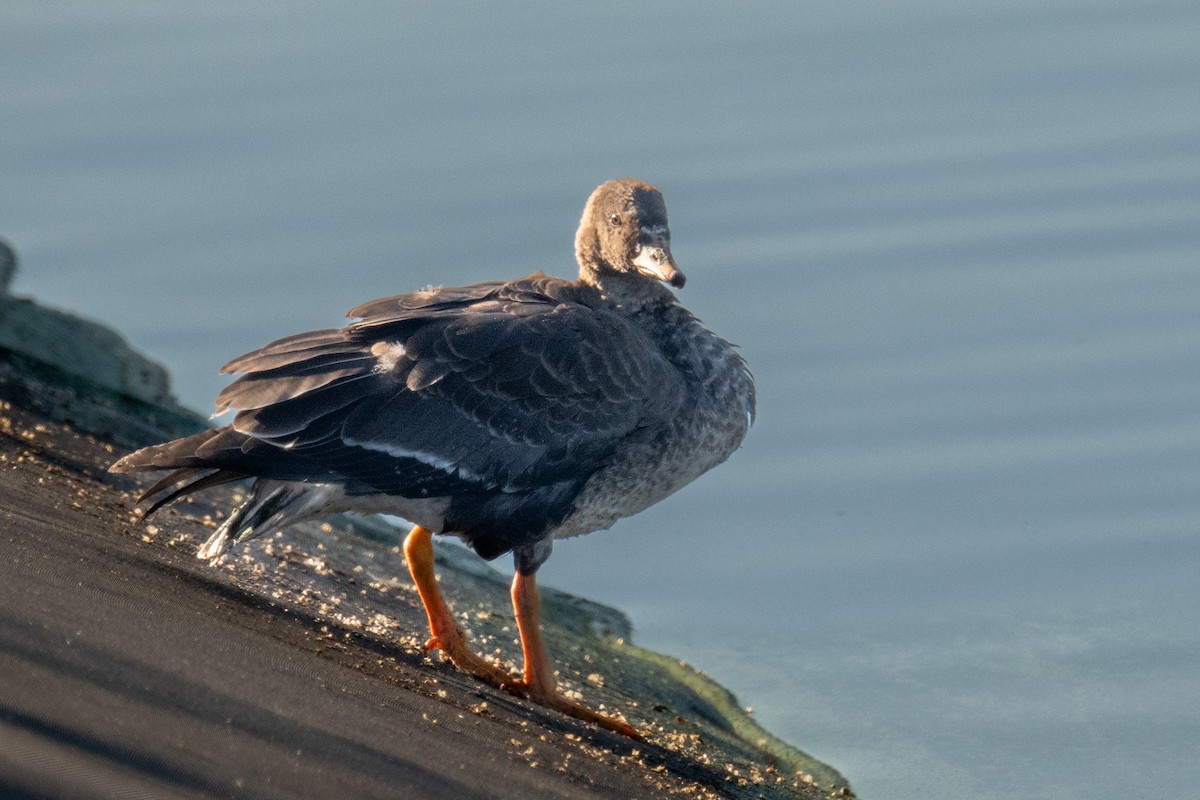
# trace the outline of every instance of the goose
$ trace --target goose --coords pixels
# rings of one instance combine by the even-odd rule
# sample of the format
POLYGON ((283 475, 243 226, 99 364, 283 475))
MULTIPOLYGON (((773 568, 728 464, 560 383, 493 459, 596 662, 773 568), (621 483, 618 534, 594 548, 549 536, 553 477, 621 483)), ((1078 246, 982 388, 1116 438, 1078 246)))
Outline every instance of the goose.
POLYGON ((497 687, 612 731, 638 738, 634 727, 561 695, 542 637, 536 573, 550 555, 555 540, 601 530, 660 501, 731 456, 754 423, 755 389, 746 362, 733 345, 713 333, 676 300, 685 280, 671 253, 666 207, 658 189, 632 178, 605 182, 588 198, 574 242, 580 277, 573 281, 537 273, 518 279, 427 289, 368 302, 351 310, 347 327, 289 335, 229 362, 221 372, 241 374, 216 397, 216 416, 233 411, 229 425, 129 453, 110 467, 113 472, 171 471, 143 494, 138 504, 153 500, 144 516, 185 495, 233 481, 252 480, 247 497, 199 549, 198 558, 213 560, 240 542, 338 511, 397 515, 413 524, 402 549, 428 618, 431 636, 425 651, 440 650, 457 668, 497 687), (432 535, 457 535, 486 560, 512 552, 515 570, 510 592, 524 658, 523 675, 513 676, 471 650, 435 580, 432 535))

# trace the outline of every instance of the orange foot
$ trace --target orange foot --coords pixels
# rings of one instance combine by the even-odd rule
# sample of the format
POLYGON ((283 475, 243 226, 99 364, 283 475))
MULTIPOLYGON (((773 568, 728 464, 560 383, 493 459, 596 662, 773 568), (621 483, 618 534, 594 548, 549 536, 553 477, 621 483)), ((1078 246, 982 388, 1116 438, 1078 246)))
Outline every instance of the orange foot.
POLYGON ((409 568, 426 611, 432 635, 425 647, 427 654, 438 649, 459 669, 495 687, 570 716, 635 739, 641 739, 640 734, 626 722, 609 717, 565 698, 557 691, 555 678, 540 635, 540 599, 533 575, 516 574, 512 588, 513 603, 525 659, 524 679, 514 677, 472 651, 440 592, 434 572, 434 559, 431 533, 416 525, 405 540, 404 549, 409 568))
POLYGON ((552 688, 548 690, 536 688, 524 680, 519 680, 508 690, 540 705, 554 709, 566 715, 637 740, 642 740, 642 735, 634 728, 623 720, 607 716, 588 707, 569 700, 552 688))
POLYGON ((475 653, 467 646, 465 636, 457 626, 432 637, 425 644, 425 652, 429 654, 440 649, 456 668, 492 686, 507 691, 512 691, 515 684, 519 682, 508 673, 475 653))
POLYGON ((604 715, 590 708, 567 699, 553 687, 547 688, 533 685, 522 679, 516 678, 467 648, 465 636, 456 630, 451 636, 430 638, 425 646, 426 654, 440 649, 456 668, 496 688, 575 718, 634 739, 643 739, 638 731, 624 721, 604 715))
POLYGON ((642 739, 640 733, 625 721, 603 715, 592 709, 569 700, 558 692, 553 667, 547 655, 540 631, 540 597, 533 574, 525 575, 518 571, 514 576, 511 592, 513 607, 521 639, 525 663, 524 679, 518 682, 516 692, 541 705, 555 709, 567 715, 635 739, 642 739))

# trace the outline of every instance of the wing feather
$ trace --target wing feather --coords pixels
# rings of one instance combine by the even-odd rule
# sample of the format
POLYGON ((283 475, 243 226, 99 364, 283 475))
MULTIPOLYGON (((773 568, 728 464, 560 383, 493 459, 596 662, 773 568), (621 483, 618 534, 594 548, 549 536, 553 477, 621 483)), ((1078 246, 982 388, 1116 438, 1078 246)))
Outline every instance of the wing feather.
POLYGON ((306 393, 264 406, 257 406, 238 411, 232 424, 234 430, 258 439, 269 440, 281 443, 294 438, 301 442, 316 432, 324 432, 324 427, 316 423, 336 424, 339 414, 354 407, 371 388, 359 385, 375 376, 371 373, 360 372, 330 382, 306 393))
POLYGON ((262 408, 308 395, 337 382, 362 376, 374 369, 377 361, 370 353, 346 353, 343 345, 342 352, 331 352, 309 357, 305 360, 254 371, 226 387, 218 394, 216 415, 235 408, 244 410, 262 408))
POLYGON ((294 363, 302 353, 338 352, 344 349, 344 339, 342 329, 325 329, 297 334, 280 339, 262 348, 245 354, 231 361, 221 369, 221 374, 246 373, 268 369, 294 363))
POLYGON ((684 398, 682 378, 641 330, 618 315, 589 305, 574 284, 537 275, 518 281, 429 290, 365 303, 350 313, 359 319, 341 331, 318 331, 285 338, 230 362, 228 368, 245 373, 218 396, 219 409, 237 409, 233 430, 377 490, 410 496, 502 489, 507 492, 582 480, 604 464, 622 439, 654 419, 670 419, 684 398))

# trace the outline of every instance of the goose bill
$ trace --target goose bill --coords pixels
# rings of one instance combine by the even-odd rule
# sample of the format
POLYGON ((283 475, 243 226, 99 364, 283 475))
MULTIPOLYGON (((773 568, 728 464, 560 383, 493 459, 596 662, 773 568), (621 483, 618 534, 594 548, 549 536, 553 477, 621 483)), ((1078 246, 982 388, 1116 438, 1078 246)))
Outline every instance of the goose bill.
POLYGON ((660 245, 640 245, 637 254, 632 262, 641 274, 654 278, 670 285, 675 288, 683 288, 687 277, 676 267, 669 249, 664 243, 660 245))

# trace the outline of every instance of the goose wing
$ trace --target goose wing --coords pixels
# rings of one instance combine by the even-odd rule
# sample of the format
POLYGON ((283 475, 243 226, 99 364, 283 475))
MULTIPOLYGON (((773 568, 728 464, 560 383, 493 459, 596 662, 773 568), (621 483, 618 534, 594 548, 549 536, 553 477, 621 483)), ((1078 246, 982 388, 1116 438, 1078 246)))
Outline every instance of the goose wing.
POLYGON ((627 435, 648 435, 671 419, 684 400, 683 378, 648 336, 622 316, 584 303, 574 284, 540 275, 517 281, 430 290, 374 301, 349 312, 359 319, 343 329, 311 332, 283 339, 231 362, 225 370, 244 373, 218 396, 218 411, 237 410, 231 427, 255 440, 288 450, 371 490, 407 496, 434 496, 497 490, 513 492, 584 479, 604 464, 627 435))

